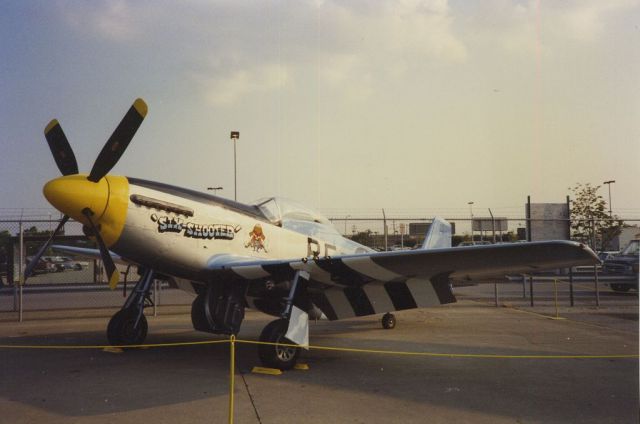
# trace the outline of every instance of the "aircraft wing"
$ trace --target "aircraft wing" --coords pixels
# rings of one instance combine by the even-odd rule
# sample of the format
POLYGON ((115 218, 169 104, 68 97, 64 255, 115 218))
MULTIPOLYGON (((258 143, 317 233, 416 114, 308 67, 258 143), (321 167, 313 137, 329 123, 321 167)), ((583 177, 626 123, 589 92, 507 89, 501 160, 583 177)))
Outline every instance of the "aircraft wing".
MULTIPOLYGON (((85 258, 98 260, 102 260, 101 254, 99 249, 85 248, 78 247, 72 246, 56 245, 52 245, 51 248, 55 251, 63 253, 74 256, 79 256, 85 258)), ((114 262, 119 264, 126 265, 132 264, 133 263, 124 259, 120 256, 112 252, 109 252, 114 262)))
POLYGON ((542 270, 594 264, 599 261, 595 253, 585 245, 569 241, 547 241, 525 243, 369 253, 313 259, 275 260, 258 260, 236 257, 220 258, 210 263, 210 271, 231 271, 242 279, 253 280, 267 279, 280 280, 291 279, 298 269, 310 273, 312 302, 321 309, 329 319, 339 319, 455 302, 449 283, 450 279, 472 281, 495 277, 501 278, 508 274, 529 273, 542 270))
POLYGON ((320 258, 313 260, 298 259, 288 260, 257 260, 247 257, 228 256, 211 262, 210 269, 217 270, 228 269, 246 279, 256 279, 277 275, 293 276, 296 270, 304 270, 310 273, 312 279, 319 281, 328 280, 334 284, 349 286, 359 285, 375 280, 383 282, 396 281, 409 278, 431 278, 442 275, 455 279, 473 280, 494 276, 503 276, 508 274, 529 273, 542 270, 564 268, 581 265, 592 265, 600 261, 594 252, 585 245, 570 241, 546 241, 523 243, 403 251, 381 252, 320 258))

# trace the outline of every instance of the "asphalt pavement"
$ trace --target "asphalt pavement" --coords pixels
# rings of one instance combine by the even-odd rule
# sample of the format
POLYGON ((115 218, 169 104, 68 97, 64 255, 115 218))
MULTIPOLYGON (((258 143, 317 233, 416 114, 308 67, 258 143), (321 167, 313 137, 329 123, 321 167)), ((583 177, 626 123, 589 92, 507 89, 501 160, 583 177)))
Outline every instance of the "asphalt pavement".
MULTIPOLYGON (((638 298, 635 293, 616 296, 603 295, 603 305, 596 307, 588 294, 580 295, 577 306, 562 305, 556 320, 553 292, 540 287, 538 303, 532 309, 522 297, 521 286, 501 287, 499 306, 495 308, 492 285, 455 288, 459 303, 434 308, 397 312, 398 324, 394 330, 383 330, 375 317, 311 324, 311 344, 330 347, 440 354, 444 356, 426 356, 311 349, 301 355, 301 361, 309 365, 309 370, 295 370, 276 376, 251 373, 252 367, 259 365, 256 345, 236 344, 235 402, 234 415, 236 423, 315 423, 338 422, 363 423, 571 423, 638 423, 638 298), (486 355, 490 357, 460 357, 454 355, 486 355), (631 358, 617 358, 613 355, 636 355, 631 358)), ((57 423, 214 423, 227 421, 229 406, 229 347, 228 343, 124 350, 121 354, 99 349, 0 349, 0 422, 57 423)), ((107 319, 82 311, 67 311, 65 318, 44 313, 22 323, 0 321, 0 343, 4 345, 104 345, 107 319)), ((164 308, 164 314, 149 318, 148 343, 189 342, 224 339, 192 330, 187 307, 164 308)), ((250 310, 239 334, 240 340, 257 340, 262 329, 272 318, 250 310)), ((106 317, 114 311, 103 310, 106 317)))

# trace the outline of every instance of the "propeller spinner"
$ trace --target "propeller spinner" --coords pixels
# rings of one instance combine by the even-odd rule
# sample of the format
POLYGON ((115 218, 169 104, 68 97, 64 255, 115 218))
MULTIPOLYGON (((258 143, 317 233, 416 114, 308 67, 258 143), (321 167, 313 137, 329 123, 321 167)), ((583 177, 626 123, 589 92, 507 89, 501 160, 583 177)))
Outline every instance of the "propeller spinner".
POLYGON ((126 215, 128 184, 126 177, 107 176, 108 172, 114 167, 123 154, 147 114, 147 104, 141 99, 136 99, 100 152, 89 174, 79 174, 75 155, 58 121, 54 119, 45 127, 45 135, 55 161, 63 176, 48 182, 43 189, 46 198, 52 205, 65 214, 60 223, 47 242, 42 246, 25 271, 25 281, 33 272, 34 267, 65 223, 72 217, 90 228, 98 243, 109 281, 110 288, 114 289, 118 281, 118 273, 107 247, 116 241, 123 228, 126 215))

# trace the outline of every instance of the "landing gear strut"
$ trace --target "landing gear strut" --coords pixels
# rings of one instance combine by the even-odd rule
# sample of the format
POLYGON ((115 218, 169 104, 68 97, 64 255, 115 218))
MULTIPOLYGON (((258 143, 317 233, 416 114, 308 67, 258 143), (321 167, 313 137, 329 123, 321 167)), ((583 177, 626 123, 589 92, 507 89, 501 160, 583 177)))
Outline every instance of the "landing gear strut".
MULTIPOLYGON (((277 343, 290 345, 295 343, 286 337, 292 317, 294 299, 297 300, 303 297, 306 292, 304 284, 300 284, 302 287, 301 293, 296 293, 299 285, 300 279, 309 280, 309 274, 304 271, 297 271, 294 277, 281 318, 271 322, 264 328, 260 336, 260 342, 275 344, 263 344, 259 345, 258 352, 261 362, 267 367, 287 370, 294 367, 300 354, 300 348, 292 346, 283 346, 277 343)), ((308 326, 308 316, 304 313, 306 321, 303 322, 308 326)))
POLYGON ((107 327, 107 336, 108 340, 111 345, 134 345, 143 343, 146 337, 148 328, 148 324, 143 312, 145 307, 153 306, 153 301, 150 296, 150 291, 153 280, 154 272, 150 269, 146 269, 120 311, 113 315, 107 327))

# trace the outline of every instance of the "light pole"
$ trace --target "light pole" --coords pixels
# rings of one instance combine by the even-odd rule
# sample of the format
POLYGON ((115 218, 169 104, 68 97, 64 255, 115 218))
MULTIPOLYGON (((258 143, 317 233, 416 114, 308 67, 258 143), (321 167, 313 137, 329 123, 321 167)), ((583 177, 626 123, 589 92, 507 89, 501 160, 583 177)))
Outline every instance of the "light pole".
POLYGON ((236 157, 236 142, 239 138, 239 131, 231 131, 230 135, 230 139, 232 140, 234 147, 234 201, 237 201, 237 178, 236 157))
POLYGON ((472 206, 474 203, 473 201, 469 201, 468 203, 470 210, 470 214, 471 222, 470 220, 471 232, 471 241, 473 242, 474 239, 473 234, 473 217, 472 206))
POLYGON ((346 238, 347 230, 347 221, 349 217, 350 219, 351 215, 346 215, 344 221, 344 233, 346 238))
POLYGON ((219 190, 223 190, 223 187, 219 186, 217 187, 207 187, 207 190, 214 191, 214 195, 217 195, 217 191, 219 190))
POLYGON ((608 180, 610 181, 606 181, 602 184, 604 184, 608 185, 609 201, 609 208, 610 218, 612 218, 612 213, 611 194, 611 184, 616 182, 614 181, 616 180, 608 180))

